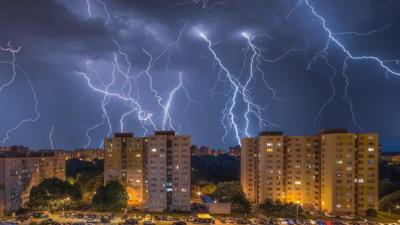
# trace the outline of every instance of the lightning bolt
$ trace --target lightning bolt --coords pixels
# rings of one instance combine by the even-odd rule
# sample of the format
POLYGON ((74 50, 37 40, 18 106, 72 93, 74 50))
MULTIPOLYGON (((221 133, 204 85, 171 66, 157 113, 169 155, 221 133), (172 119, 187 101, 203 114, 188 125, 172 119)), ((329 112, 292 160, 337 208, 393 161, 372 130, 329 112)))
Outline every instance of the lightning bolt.
POLYGON ((87 12, 90 19, 92 16, 91 7, 90 0, 86 0, 87 8, 87 12))
MULTIPOLYGON (((108 117, 106 107, 107 99, 112 97, 124 102, 132 106, 132 108, 137 115, 137 117, 143 129, 147 132, 146 126, 151 126, 156 131, 156 126, 152 118, 152 113, 145 111, 138 101, 134 98, 130 96, 127 96, 122 93, 115 92, 110 90, 111 85, 115 82, 115 63, 112 75, 113 80, 105 87, 99 87, 93 84, 93 82, 87 73, 83 72, 76 71, 76 75, 77 74, 83 77, 86 81, 89 88, 93 91, 103 95, 102 106, 103 116, 105 121, 107 118, 109 129, 109 135, 111 128, 110 118, 108 117)), ((100 126, 99 124, 94 125, 89 131, 94 129, 100 126)), ((91 143, 89 142, 85 145, 87 146, 91 143)), ((101 124, 103 123, 103 119, 100 123, 101 124)))
POLYGON ((190 95, 188 89, 184 86, 182 73, 180 71, 179 76, 179 82, 177 86, 172 89, 168 95, 168 97, 167 101, 165 105, 165 109, 163 118, 162 123, 162 130, 171 129, 175 130, 174 126, 173 125, 173 121, 170 115, 170 111, 171 105, 178 91, 182 90, 184 93, 184 95, 188 101, 188 103, 184 111, 186 116, 186 113, 189 108, 189 103, 192 102, 199 104, 201 108, 202 107, 199 101, 193 99, 190 95))
MULTIPOLYGON (((173 125, 172 119, 169 110, 171 109, 165 104, 163 103, 163 99, 154 86, 153 77, 151 71, 156 63, 163 57, 170 52, 171 49, 176 48, 179 44, 181 40, 182 35, 186 28, 187 21, 183 20, 183 24, 181 28, 175 41, 167 45, 161 52, 158 56, 154 57, 151 53, 144 48, 142 50, 149 58, 149 60, 145 70, 139 73, 139 76, 144 75, 146 76, 148 80, 149 88, 158 104, 163 111, 162 127, 163 131, 166 127, 166 121, 170 121, 168 125, 171 129, 175 129, 173 125)), ((174 93, 173 95, 175 88, 169 95, 169 98, 174 97, 174 93)), ((167 58, 167 62, 170 62, 170 57, 168 54, 167 58)), ((166 103, 170 102, 168 99, 166 103)))
POLYGON ((5 52, 11 54, 12 61, 4 61, 0 62, 0 64, 7 64, 11 66, 12 72, 12 78, 7 82, 0 87, 0 94, 3 90, 3 89, 9 86, 14 82, 15 78, 17 75, 16 69, 17 69, 23 73, 27 81, 32 93, 32 97, 34 102, 34 116, 30 118, 24 119, 20 121, 13 127, 6 132, 5 136, 1 142, 0 141, 0 145, 5 143, 10 139, 10 135, 16 130, 26 123, 30 122, 34 122, 38 120, 40 118, 40 114, 38 108, 39 102, 36 91, 28 74, 17 64, 16 63, 16 54, 20 52, 21 48, 22 47, 18 47, 16 50, 11 44, 11 42, 8 42, 7 47, 1 47, 0 45, 0 51, 5 52))
MULTIPOLYGON (((223 137, 223 141, 227 137, 229 130, 233 130, 238 144, 240 144, 241 134, 247 137, 251 136, 249 131, 251 122, 250 115, 253 115, 256 119, 260 130, 266 126, 270 127, 281 128, 281 126, 270 121, 264 118, 263 115, 267 107, 263 107, 255 103, 253 98, 251 97, 250 88, 250 84, 255 78, 257 73, 261 73, 261 78, 268 89, 271 90, 273 98, 278 99, 275 89, 273 89, 265 79, 265 74, 261 68, 260 61, 275 62, 292 52, 295 49, 291 49, 273 59, 268 59, 261 55, 265 51, 257 46, 252 42, 258 37, 253 37, 249 34, 243 31, 242 35, 247 41, 247 45, 251 51, 251 55, 249 61, 249 74, 243 85, 236 76, 235 77, 223 63, 215 51, 213 47, 215 44, 202 32, 196 29, 198 34, 208 45, 208 49, 217 65, 220 69, 218 76, 217 81, 222 81, 221 75, 224 75, 230 85, 231 89, 229 93, 225 96, 230 96, 225 104, 221 121, 222 126, 226 132, 223 137), (245 124, 243 129, 240 129, 237 121, 239 116, 235 115, 235 108, 239 101, 239 97, 242 97, 242 102, 246 105, 246 109, 244 115, 245 124)), ((245 61, 247 57, 245 53, 245 61)), ((243 71, 244 66, 242 68, 243 71)))
POLYGON ((223 116, 221 122, 225 130, 225 135, 224 133, 223 140, 224 140, 228 134, 228 131, 232 128, 235 134, 235 138, 240 145, 241 141, 239 127, 236 122, 234 111, 240 90, 240 85, 236 79, 231 73, 225 66, 222 61, 218 56, 213 48, 213 44, 211 40, 201 31, 197 30, 198 35, 207 43, 208 49, 209 51, 220 68, 220 72, 222 72, 228 80, 233 90, 232 97, 226 102, 224 111, 223 112, 223 116))
MULTIPOLYGON (((248 90, 250 82, 253 80, 257 72, 261 75, 261 79, 267 89, 271 91, 273 99, 283 101, 283 99, 277 97, 277 92, 269 83, 266 78, 266 74, 261 68, 261 62, 273 63, 278 61, 290 54, 294 52, 303 51, 308 48, 298 48, 285 49, 276 43, 270 36, 266 34, 258 35, 251 35, 245 31, 240 34, 247 40, 247 44, 251 51, 249 74, 248 79, 247 79, 243 88, 244 90, 248 90), (255 45, 254 40, 261 37, 266 37, 270 40, 274 42, 283 52, 283 53, 273 58, 267 58, 262 55, 266 50, 259 47, 255 45)), ((272 127, 281 128, 281 126, 272 122, 262 118, 262 112, 266 109, 251 103, 250 99, 248 99, 249 94, 243 94, 243 100, 247 106, 246 111, 244 115, 246 123, 244 130, 245 136, 250 137, 249 129, 250 123, 249 114, 252 113, 256 117, 258 121, 258 125, 260 130, 266 125, 272 127)))
POLYGON ((354 127, 360 130, 362 129, 357 120, 352 100, 349 95, 348 91, 350 84, 349 78, 346 72, 350 60, 359 61, 370 61, 374 62, 384 71, 386 76, 391 75, 399 76, 400 72, 396 71, 389 66, 392 64, 398 64, 400 61, 399 59, 382 59, 376 56, 370 55, 357 55, 348 50, 344 44, 337 38, 337 36, 348 35, 352 35, 361 36, 368 35, 383 31, 389 29, 392 25, 392 23, 382 28, 366 32, 345 32, 337 33, 333 32, 331 28, 328 27, 326 19, 320 14, 318 12, 315 7, 311 4, 309 0, 301 0, 297 2, 296 7, 289 12, 288 17, 298 8, 304 6, 309 9, 313 16, 318 19, 321 25, 323 30, 327 33, 328 37, 324 47, 319 51, 315 55, 311 60, 308 66, 309 69, 313 63, 319 58, 324 58, 328 66, 332 69, 333 73, 331 79, 331 83, 332 93, 327 102, 323 104, 319 111, 318 116, 321 116, 322 112, 327 105, 332 101, 336 91, 332 81, 336 75, 336 69, 329 63, 328 56, 328 51, 331 45, 334 45, 340 49, 345 55, 342 66, 342 75, 345 81, 344 94, 343 99, 349 106, 350 112, 354 127))
MULTIPOLYGON (((135 76, 131 76, 131 71, 132 67, 127 52, 123 51, 121 46, 115 39, 113 41, 119 51, 114 52, 114 58, 113 63, 114 69, 112 73, 113 81, 107 85, 102 81, 101 77, 95 70, 90 68, 91 72, 95 75, 94 79, 102 85, 96 86, 92 77, 87 72, 76 72, 85 78, 89 86, 93 91, 103 94, 103 100, 101 104, 102 112, 102 119, 97 123, 90 127, 86 132, 87 142, 85 148, 91 145, 90 132, 101 126, 107 122, 108 125, 109 135, 112 130, 110 119, 106 107, 111 97, 116 98, 123 101, 128 110, 123 113, 119 120, 121 133, 126 126, 126 120, 131 114, 136 113, 138 119, 146 134, 148 130, 147 125, 156 130, 156 125, 152 118, 153 114, 142 109, 142 107, 139 102, 139 90, 137 86, 136 80, 143 76, 147 77, 150 90, 163 112, 163 118, 162 129, 170 128, 174 129, 173 122, 170 112, 170 106, 178 90, 183 90, 188 102, 195 101, 189 94, 187 89, 183 84, 182 75, 180 75, 180 81, 177 87, 169 93, 167 102, 164 104, 162 95, 158 92, 154 86, 151 71, 154 67, 162 58, 166 56, 167 66, 171 63, 170 56, 171 49, 178 47, 179 42, 186 27, 187 21, 183 20, 177 22, 184 24, 179 31, 177 39, 164 48, 159 55, 153 57, 151 53, 142 47, 143 52, 149 57, 148 63, 144 70, 140 72, 135 76), (116 78, 114 77, 118 74, 123 76, 124 81, 123 85, 119 86, 119 90, 110 91, 110 86, 113 86, 116 78), (125 70, 120 63, 122 62, 126 65, 125 70)), ((110 14, 104 2, 100 0, 96 1, 102 5, 107 15, 107 24, 110 19, 110 14)), ((92 10, 89 0, 87 0, 88 16, 92 18, 92 10)), ((122 20, 116 16, 116 19, 122 20)))
MULTIPOLYGON (((123 86, 122 86, 121 90, 122 92, 126 85, 128 85, 127 96, 133 98, 132 95, 133 86, 135 85, 135 79, 132 80, 131 76, 130 75, 132 66, 129 60, 129 57, 127 53, 123 51, 119 43, 115 40, 113 40, 116 45, 117 46, 119 55, 121 55, 125 62, 127 66, 126 71, 122 71, 121 67, 118 62, 118 54, 114 53, 114 65, 116 65, 117 71, 124 76, 125 81, 123 86)), ((130 109, 123 114, 120 119, 120 131, 122 132, 124 131, 125 123, 124 121, 133 113, 135 112, 135 107, 131 105, 127 105, 130 109)), ((136 89, 136 99, 140 98, 139 97, 138 89, 136 89)))
POLYGON ((12 60, 10 61, 8 61, 0 62, 2 64, 10 64, 12 69, 12 75, 10 80, 0 86, 0 92, 2 92, 4 88, 8 87, 9 86, 14 82, 16 75, 16 67, 15 65, 16 59, 15 55, 21 50, 21 46, 16 49, 13 48, 10 41, 7 45, 9 47, 5 48, 0 46, 0 49, 1 51, 10 53, 11 55, 12 60))
POLYGON ((248 132, 248 127, 249 121, 248 114, 251 112, 257 115, 259 121, 264 121, 261 116, 261 113, 264 109, 253 102, 251 97, 248 95, 248 91, 247 87, 252 78, 252 72, 249 78, 245 85, 242 85, 239 81, 229 70, 223 63, 213 48, 213 44, 211 40, 201 31, 197 30, 199 36, 207 43, 209 52, 211 53, 216 63, 219 67, 220 71, 218 74, 218 80, 220 80, 219 76, 222 73, 228 81, 231 87, 232 92, 232 97, 227 100, 223 112, 223 116, 221 120, 221 123, 225 131, 223 138, 223 140, 226 138, 230 129, 233 129, 238 144, 240 144, 241 132, 237 123, 235 114, 234 110, 237 104, 238 98, 241 95, 243 99, 247 106, 247 110, 245 116, 246 122, 246 126, 244 130, 245 135, 249 135, 248 132))
MULTIPOLYGON (((110 136, 112 131, 112 126, 111 124, 109 114, 108 116, 107 106, 109 102, 109 96, 105 94, 101 102, 102 115, 102 119, 91 127, 86 130, 85 134, 87 138, 87 142, 84 147, 84 148, 88 148, 91 144, 92 141, 90 136, 90 132, 105 124, 107 122, 108 127, 108 131, 107 136, 110 136)), ((103 81, 100 79, 100 75, 95 70, 90 67, 91 62, 93 61, 90 61, 85 64, 98 76, 96 78, 101 81, 102 87, 106 90, 104 91, 108 92, 110 87, 115 83, 115 73, 116 67, 114 63, 113 65, 112 74, 111 72, 112 81, 105 85, 103 81)), ((101 141, 100 147, 102 147, 103 141, 101 141)))
MULTIPOLYGON (((96 2, 102 6, 106 15, 105 25, 106 23, 106 25, 110 22, 111 18, 110 13, 108 9, 106 3, 105 5, 104 1, 100 0, 96 0, 96 2)), ((90 1, 92 0, 86 0, 87 9, 87 13, 89 18, 92 18, 92 8, 91 3, 90 1)))
POLYGON ((49 139, 50 145, 52 150, 54 150, 53 138, 54 128, 55 127, 54 124, 51 128, 49 135, 49 139))
POLYGON ((172 120, 169 114, 170 106, 171 108, 171 103, 173 100, 176 93, 179 89, 184 88, 182 81, 182 73, 179 73, 179 84, 174 88, 172 90, 169 95, 167 102, 165 105, 165 107, 163 119, 162 126, 162 130, 165 130, 167 121, 168 119, 169 126, 171 129, 175 129, 172 124, 172 120))

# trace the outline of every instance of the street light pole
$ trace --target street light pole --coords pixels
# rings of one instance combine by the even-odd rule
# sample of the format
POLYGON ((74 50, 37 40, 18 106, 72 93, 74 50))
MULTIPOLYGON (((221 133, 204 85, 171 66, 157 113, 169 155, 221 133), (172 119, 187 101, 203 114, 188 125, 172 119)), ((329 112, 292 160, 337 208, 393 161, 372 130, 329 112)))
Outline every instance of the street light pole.
POLYGON ((297 201, 296 210, 296 220, 298 220, 299 212, 299 207, 300 203, 301 202, 297 201))

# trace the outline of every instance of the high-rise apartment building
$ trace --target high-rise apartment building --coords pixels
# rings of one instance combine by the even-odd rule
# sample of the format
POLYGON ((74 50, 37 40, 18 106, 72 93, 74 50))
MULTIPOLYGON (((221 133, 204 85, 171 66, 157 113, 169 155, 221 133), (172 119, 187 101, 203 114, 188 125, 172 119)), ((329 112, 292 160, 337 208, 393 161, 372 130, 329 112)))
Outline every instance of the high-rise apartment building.
POLYGON ((118 181, 125 187, 128 193, 128 205, 142 208, 145 206, 144 173, 145 154, 144 143, 144 139, 140 138, 134 137, 132 133, 116 133, 113 137, 105 139, 104 146, 104 183, 106 184, 111 181, 118 181))
POLYGON ((191 144, 190 136, 178 136, 172 131, 156 131, 155 134, 147 137, 139 138, 134 137, 131 133, 116 134, 111 138, 106 138, 105 143, 105 150, 104 154, 105 164, 104 182, 106 183, 112 180, 117 180, 126 187, 129 197, 129 205, 136 206, 146 209, 153 212, 172 211, 190 211, 190 184, 191 152, 190 148, 191 144))
POLYGON ((364 215, 368 208, 378 209, 378 167, 379 159, 378 134, 363 134, 326 132, 320 134, 321 140, 320 163, 320 208, 324 211, 338 215, 349 214, 364 215))
POLYGON ((285 197, 284 188, 284 151, 283 147, 284 141, 284 136, 279 132, 262 132, 258 138, 258 155, 259 153, 258 162, 258 200, 262 200, 268 198, 283 201, 285 197))
POLYGON ((258 142, 258 138, 243 138, 241 142, 242 142, 241 159, 240 178, 242 187, 245 194, 249 201, 253 204, 259 204, 258 197, 258 169, 259 155, 258 142))
POLYGON ((0 155, 0 217, 14 212, 20 208, 25 206, 26 203, 29 199, 29 193, 32 187, 37 185, 45 179, 52 178, 57 178, 65 181, 65 154, 58 151, 30 151, 26 148, 24 151, 8 149, 4 148, 0 155))
POLYGON ((317 195, 315 191, 316 181, 316 173, 315 175, 316 167, 316 152, 319 148, 319 138, 312 136, 291 136, 285 137, 284 148, 284 186, 285 192, 284 202, 301 203, 305 209, 310 209, 314 208, 318 201, 317 195))
POLYGON ((148 192, 148 210, 156 212, 166 211, 190 211, 190 181, 191 159, 191 153, 190 148, 191 144, 191 140, 189 136, 178 136, 172 131, 158 131, 153 135, 148 137, 147 158, 147 170, 148 192))
POLYGON ((300 204, 305 208, 324 211, 331 214, 340 215, 364 215, 368 208, 378 209, 378 163, 379 157, 378 138, 377 134, 361 134, 349 133, 344 130, 332 130, 323 132, 314 136, 284 136, 279 132, 261 132, 257 138, 243 138, 242 143, 241 174, 241 181, 244 192, 253 204, 260 204, 267 198, 300 204))

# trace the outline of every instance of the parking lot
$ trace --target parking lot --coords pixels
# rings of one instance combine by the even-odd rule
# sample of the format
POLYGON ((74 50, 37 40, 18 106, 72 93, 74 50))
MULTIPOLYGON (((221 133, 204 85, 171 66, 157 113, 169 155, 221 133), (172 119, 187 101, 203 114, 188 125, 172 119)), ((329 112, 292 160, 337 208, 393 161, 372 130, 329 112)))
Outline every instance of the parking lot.
POLYGON ((128 214, 118 215, 111 213, 74 212, 61 212, 52 214, 46 213, 33 213, 30 217, 18 218, 21 220, 9 220, 8 223, 0 223, 1 224, 29 224, 33 222, 38 223, 38 224, 44 222, 48 224, 78 225, 85 224, 142 224, 146 225, 161 224, 173 224, 177 225, 194 224, 230 224, 234 225, 245 224, 254 225, 258 224, 263 225, 400 225, 397 223, 378 223, 363 221, 353 221, 340 219, 322 220, 301 219, 281 218, 267 218, 262 216, 258 218, 230 217, 221 217, 221 216, 206 218, 198 218, 194 215, 158 215, 136 214, 132 213, 128 214))

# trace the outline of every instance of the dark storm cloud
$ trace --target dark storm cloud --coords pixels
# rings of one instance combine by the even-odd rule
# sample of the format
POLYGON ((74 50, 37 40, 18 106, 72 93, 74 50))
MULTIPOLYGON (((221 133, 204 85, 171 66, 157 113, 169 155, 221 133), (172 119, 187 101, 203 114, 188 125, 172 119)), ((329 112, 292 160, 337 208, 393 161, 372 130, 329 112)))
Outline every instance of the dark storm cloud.
MULTIPOLYGON (((22 0, 10 1, 4 4, 0 8, 0 26, 3 32, 0 38, 0 43, 4 44, 11 40, 14 45, 22 45, 25 52, 29 52, 29 55, 36 60, 46 62, 50 55, 62 55, 66 56, 75 54, 95 56, 107 52, 112 51, 114 47, 111 41, 111 35, 104 25, 104 21, 100 20, 81 20, 75 16, 62 5, 50 0, 40 0, 36 1, 22 0)), ((59 60, 60 63, 66 63, 62 60, 59 60)), ((52 64, 47 66, 60 66, 52 64)))
MULTIPOLYGON (((22 53, 17 56, 17 61, 30 75, 40 98, 41 119, 35 123, 26 125, 14 133, 9 144, 23 144, 37 148, 48 146, 48 131, 51 126, 55 126, 55 147, 67 148, 82 147, 86 140, 85 131, 101 119, 100 104, 102 96, 90 90, 85 82, 74 71, 89 72, 86 63, 90 61, 104 79, 109 79, 114 55, 119 50, 113 40, 118 42, 132 64, 132 75, 136 75, 147 66, 149 59, 144 50, 157 57, 167 45, 174 43, 180 30, 186 25, 179 46, 160 59, 151 72, 156 79, 154 85, 164 95, 176 85, 179 72, 184 74, 186 84, 192 97, 203 103, 203 108, 191 103, 188 116, 183 114, 187 100, 178 94, 171 113, 182 123, 181 133, 191 133, 194 143, 222 147, 235 144, 231 131, 225 143, 221 141, 224 131, 219 122, 227 97, 219 93, 213 99, 209 92, 214 86, 219 71, 207 50, 207 44, 196 35, 195 28, 202 30, 216 43, 214 47, 223 62, 235 76, 244 79, 248 76, 248 63, 242 68, 246 43, 240 33, 244 31, 254 34, 268 34, 270 38, 258 38, 256 44, 268 50, 264 56, 273 59, 291 48, 305 49, 291 54, 275 63, 263 63, 262 67, 270 84, 275 88, 282 101, 274 100, 270 91, 263 86, 259 76, 251 85, 251 93, 257 103, 269 107, 264 116, 282 127, 287 134, 313 134, 318 128, 333 127, 353 127, 348 106, 343 100, 345 79, 341 76, 344 54, 337 46, 332 45, 329 54, 330 61, 337 69, 337 77, 334 81, 337 88, 334 100, 324 111, 322 118, 314 120, 318 110, 331 94, 329 81, 332 71, 322 60, 317 61, 310 70, 306 69, 308 62, 326 44, 327 36, 320 23, 307 7, 300 7, 287 17, 298 1, 286 0, 212 0, 204 8, 201 1, 169 0, 132 0, 104 1, 111 18, 108 22, 107 12, 98 1, 91 0, 91 18, 85 0, 11 0, 2 2, 0 9, 0 45, 5 46, 10 40, 14 46, 23 45, 22 53)), ((312 1, 316 8, 326 19, 333 32, 357 31, 364 32, 393 24, 388 30, 368 36, 343 36, 338 38, 356 55, 369 54, 387 59, 399 58, 400 17, 397 12, 400 6, 397 0, 382 1, 374 0, 334 0, 330 1, 312 1)), ((379 131, 384 145, 390 147, 400 146, 397 140, 400 120, 396 115, 400 110, 398 102, 400 80, 392 75, 388 81, 384 73, 375 62, 368 61, 349 61, 348 75, 351 83, 349 88, 357 118, 365 131, 379 131)), ((25 115, 12 115, 16 111, 31 112, 31 97, 23 79, 19 77, 18 82, 11 90, 0 93, 0 102, 11 107, 9 111, 0 107, 0 121, 9 121, 0 124, 0 136, 19 119, 25 115), (14 102, 24 102, 27 108, 21 109, 14 102)), ((146 77, 141 77, 138 82, 142 94, 141 99, 146 109, 159 115, 160 111, 148 89, 146 77)), ((114 131, 118 130, 120 113, 124 111, 123 105, 114 99, 110 104, 114 131)), ((92 133, 95 148, 106 134, 104 126, 92 133)), ((130 118, 129 130, 141 135, 141 129, 136 119, 130 118)), ((229 84, 220 81, 217 86, 220 93, 229 92, 229 84)), ((0 67, 1 74, 8 75, 10 68, 0 67)), ((123 70, 128 66, 119 57, 123 70)), ((256 134, 258 129, 254 124, 251 134, 256 134)), ((239 104, 237 111, 241 113, 243 105, 239 104)), ((243 119, 237 122, 243 126, 243 119)))

